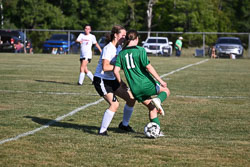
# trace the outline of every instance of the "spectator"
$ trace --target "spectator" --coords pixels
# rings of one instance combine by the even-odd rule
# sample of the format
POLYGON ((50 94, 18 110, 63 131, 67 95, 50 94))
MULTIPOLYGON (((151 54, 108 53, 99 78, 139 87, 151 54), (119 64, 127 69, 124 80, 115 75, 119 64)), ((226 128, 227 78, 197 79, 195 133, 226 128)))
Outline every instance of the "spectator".
POLYGON ((211 54, 211 58, 217 58, 215 47, 212 47, 211 54))
POLYGON ((57 55, 57 52, 58 48, 53 48, 51 53, 55 55, 56 53, 57 55))
POLYGON ((230 59, 236 59, 236 55, 232 53, 230 55, 230 59))
POLYGON ((23 51, 24 47, 24 45, 19 41, 18 40, 17 44, 14 44, 15 52, 16 53, 21 53, 23 51))
POLYGON ((176 41, 175 46, 176 52, 176 56, 179 57, 181 56, 182 43, 183 37, 179 37, 176 41))
POLYGON ((24 52, 27 53, 33 54, 33 50, 32 45, 30 42, 28 42, 25 48, 24 52))
POLYGON ((57 52, 57 54, 66 54, 66 53, 61 46, 57 52))

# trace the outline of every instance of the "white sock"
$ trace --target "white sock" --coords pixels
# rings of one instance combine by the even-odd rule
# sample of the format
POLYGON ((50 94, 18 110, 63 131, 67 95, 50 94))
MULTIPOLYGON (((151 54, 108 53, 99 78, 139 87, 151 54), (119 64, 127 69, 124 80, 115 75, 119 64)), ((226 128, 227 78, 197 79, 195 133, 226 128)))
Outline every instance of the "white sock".
POLYGON ((79 80, 78 83, 82 85, 85 77, 85 73, 83 73, 81 72, 79 76, 79 80))
POLYGON ((123 121, 122 122, 124 126, 128 126, 129 124, 129 122, 133 112, 133 107, 130 107, 126 104, 125 104, 123 112, 123 121))
POLYGON ((86 74, 91 80, 92 82, 93 80, 93 75, 91 71, 87 71, 89 72, 86 74))
POLYGON ((104 133, 102 132, 106 131, 110 124, 115 113, 115 112, 110 111, 112 110, 107 109, 104 113, 104 115, 102 121, 101 127, 99 133, 104 133))

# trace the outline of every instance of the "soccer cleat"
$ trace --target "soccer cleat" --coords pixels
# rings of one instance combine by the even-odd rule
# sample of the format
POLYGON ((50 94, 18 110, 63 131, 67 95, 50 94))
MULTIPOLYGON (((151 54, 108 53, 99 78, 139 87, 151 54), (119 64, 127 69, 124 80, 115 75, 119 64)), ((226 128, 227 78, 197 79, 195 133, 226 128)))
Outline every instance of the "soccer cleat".
POLYGON ((159 111, 162 116, 166 115, 165 114, 165 113, 161 105, 161 102, 159 98, 154 98, 153 97, 152 102, 156 107, 158 111, 159 111))
POLYGON ((119 129, 129 132, 135 132, 132 128, 132 127, 128 125, 129 126, 125 126, 121 123, 123 122, 121 122, 118 127, 119 127, 119 129))
POLYGON ((79 86, 83 85, 79 83, 79 82, 77 83, 79 86))
POLYGON ((107 131, 105 131, 101 133, 99 132, 98 131, 98 135, 103 136, 108 136, 108 135, 107 131))
POLYGON ((160 130, 159 137, 164 137, 165 136, 163 132, 161 131, 160 130))

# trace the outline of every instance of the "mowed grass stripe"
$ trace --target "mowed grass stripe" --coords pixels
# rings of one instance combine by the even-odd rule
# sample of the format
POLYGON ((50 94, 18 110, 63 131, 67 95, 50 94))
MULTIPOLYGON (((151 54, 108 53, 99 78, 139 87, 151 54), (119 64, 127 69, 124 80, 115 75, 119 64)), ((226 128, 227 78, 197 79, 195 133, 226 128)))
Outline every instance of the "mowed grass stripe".
MULTIPOLYGON (((124 101, 120 99, 120 106, 109 128, 109 137, 105 138, 97 135, 102 119, 103 113, 108 105, 103 101, 96 105, 86 108, 80 112, 56 122, 48 128, 41 130, 34 135, 0 145, 0 166, 10 167, 15 166, 143 166, 232 166, 250 166, 250 130, 249 125, 250 109, 250 63, 249 59, 211 59, 206 63, 191 67, 163 78, 167 82, 172 94, 163 104, 163 108, 167 111, 165 117, 159 117, 161 123, 161 128, 166 136, 155 140, 147 139, 143 133, 143 128, 149 122, 147 108, 141 104, 137 102, 130 124, 135 129, 136 133, 122 133, 118 128, 118 124, 122 121, 124 101)), ((0 91, 0 139, 6 139, 36 129, 71 111, 75 110, 77 106, 83 106, 101 98, 95 95, 96 91, 87 77, 83 87, 76 86, 79 74, 79 55, 56 55, 36 54, 32 55, 16 54, 0 54, 0 89, 5 91, 0 91), (64 92, 74 94, 60 94, 64 92)), ((150 61, 160 75, 165 74, 185 66, 204 60, 204 58, 195 58, 190 55, 190 57, 149 57, 150 61)), ((88 67, 94 73, 99 57, 95 55, 88 67)))
MULTIPOLYGON (((0 144, 5 144, 3 143, 9 142, 14 140, 18 140, 19 138, 34 134, 35 133, 39 131, 49 127, 51 125, 59 121, 60 121, 69 116, 71 116, 84 109, 90 106, 95 105, 99 103, 105 99, 100 99, 96 101, 80 107, 70 112, 69 113, 59 117, 54 120, 49 122, 45 125, 41 127, 31 131, 21 134, 20 134, 15 137, 3 140, 0 141, 0 144)), ((170 72, 166 74, 161 75, 160 77, 162 78, 169 75, 174 74, 174 73, 185 69, 189 67, 191 67, 195 65, 199 65, 200 64, 208 61, 208 59, 204 60, 203 60, 197 63, 191 64, 185 66, 170 72)), ((64 92, 61 93, 59 92, 60 93, 51 92, 47 92, 47 93, 52 94, 69 94, 64 92)), ((39 92, 37 93, 41 93, 43 92, 39 92)), ((22 91, 19 92, 23 93, 22 91)))

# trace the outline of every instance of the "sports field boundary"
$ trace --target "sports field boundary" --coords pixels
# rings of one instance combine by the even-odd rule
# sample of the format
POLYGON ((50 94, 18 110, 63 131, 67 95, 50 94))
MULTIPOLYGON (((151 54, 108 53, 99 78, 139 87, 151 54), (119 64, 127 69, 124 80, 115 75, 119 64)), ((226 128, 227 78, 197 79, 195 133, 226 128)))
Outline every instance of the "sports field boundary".
MULTIPOLYGON (((103 101, 104 99, 102 98, 94 102, 90 103, 89 103, 74 110, 66 114, 56 118, 56 119, 51 121, 44 125, 31 131, 26 132, 18 135, 15 137, 2 140, 0 140, 0 145, 11 141, 18 140, 19 138, 34 134, 39 131, 43 130, 43 129, 47 128, 55 123, 60 121, 69 116, 71 116, 82 110, 83 110, 89 107, 97 104, 103 101)), ((175 73, 190 67, 204 63, 208 61, 210 59, 206 59, 201 61, 200 61, 196 63, 190 64, 183 67, 177 69, 168 73, 164 74, 160 76, 162 78, 175 73)))

